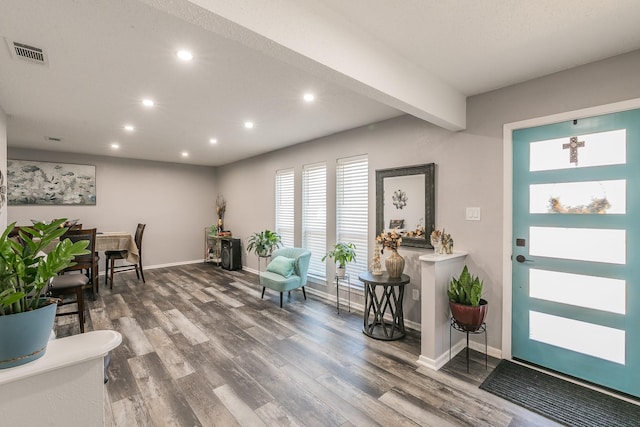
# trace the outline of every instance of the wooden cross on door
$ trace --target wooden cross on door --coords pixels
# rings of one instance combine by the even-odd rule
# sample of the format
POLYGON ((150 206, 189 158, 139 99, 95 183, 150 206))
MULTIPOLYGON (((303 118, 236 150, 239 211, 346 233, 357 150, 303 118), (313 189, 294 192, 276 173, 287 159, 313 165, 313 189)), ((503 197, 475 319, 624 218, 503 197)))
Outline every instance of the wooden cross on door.
POLYGON ((570 163, 574 163, 577 167, 578 163, 578 149, 585 146, 585 141, 578 141, 578 137, 570 137, 570 142, 563 145, 563 149, 570 149, 570 163))

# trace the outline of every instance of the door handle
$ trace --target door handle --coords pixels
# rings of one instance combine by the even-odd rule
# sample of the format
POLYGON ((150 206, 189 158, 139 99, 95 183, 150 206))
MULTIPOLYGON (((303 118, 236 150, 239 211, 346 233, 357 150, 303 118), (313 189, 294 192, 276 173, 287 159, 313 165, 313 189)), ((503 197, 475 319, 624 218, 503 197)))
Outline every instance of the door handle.
POLYGON ((520 263, 529 262, 533 262, 532 260, 528 260, 524 255, 517 255, 516 257, 516 261, 520 263))

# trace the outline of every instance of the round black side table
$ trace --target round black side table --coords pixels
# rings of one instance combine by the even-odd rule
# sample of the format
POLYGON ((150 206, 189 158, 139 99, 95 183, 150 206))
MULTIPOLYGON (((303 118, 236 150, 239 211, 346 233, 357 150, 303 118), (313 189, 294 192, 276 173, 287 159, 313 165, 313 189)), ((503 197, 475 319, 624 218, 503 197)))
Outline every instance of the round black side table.
POLYGON ((363 333, 372 338, 386 341, 401 339, 406 335, 404 323, 403 302, 405 285, 410 282, 410 277, 404 274, 399 278, 395 279, 391 279, 386 272, 379 276, 372 275, 370 271, 359 274, 359 280, 364 283, 365 293, 365 305, 364 314, 363 333), (384 315, 388 312, 391 317, 391 322, 384 319, 384 315), (381 287, 382 291, 379 296, 376 292, 376 287, 381 287))

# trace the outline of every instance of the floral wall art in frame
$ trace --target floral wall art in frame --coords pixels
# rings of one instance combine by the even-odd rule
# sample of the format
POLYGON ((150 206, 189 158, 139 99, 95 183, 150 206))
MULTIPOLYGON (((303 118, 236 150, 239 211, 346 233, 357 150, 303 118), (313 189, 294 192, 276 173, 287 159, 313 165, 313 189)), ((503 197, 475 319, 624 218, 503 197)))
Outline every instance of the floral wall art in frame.
POLYGON ((7 160, 7 197, 9 205, 96 205, 96 180, 95 165, 85 165, 19 160, 7 160))

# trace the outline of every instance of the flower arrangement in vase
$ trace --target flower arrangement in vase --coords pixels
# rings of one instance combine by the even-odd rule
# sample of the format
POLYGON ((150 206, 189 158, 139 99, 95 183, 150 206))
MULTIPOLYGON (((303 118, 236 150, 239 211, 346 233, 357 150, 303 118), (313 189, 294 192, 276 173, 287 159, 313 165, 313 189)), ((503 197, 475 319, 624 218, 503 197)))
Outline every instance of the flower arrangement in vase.
POLYGON ((401 245, 402 239, 401 235, 397 231, 397 229, 393 229, 392 231, 382 233, 378 236, 376 238, 377 243, 381 244, 382 246, 380 253, 384 253, 384 249, 385 247, 393 251, 397 251, 397 248, 401 245))
POLYGON ((218 221, 217 226, 218 231, 223 231, 223 224, 224 216, 226 209, 226 201, 222 195, 218 194, 217 198, 216 199, 216 213, 218 217, 218 221))
POLYGON ((384 253, 384 249, 387 248, 392 251, 391 255, 385 261, 385 266, 390 279, 395 279, 401 278, 405 263, 404 258, 397 253, 397 249, 401 245, 402 237, 395 228, 391 231, 382 233, 375 238, 377 242, 382 245, 381 254, 384 253))

